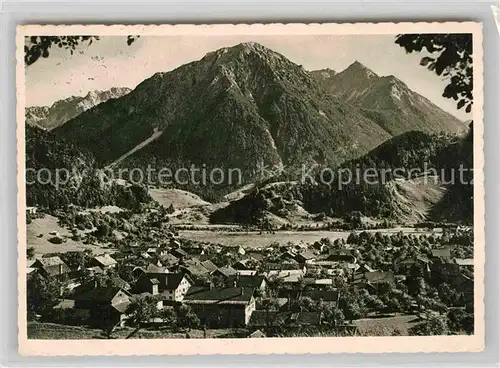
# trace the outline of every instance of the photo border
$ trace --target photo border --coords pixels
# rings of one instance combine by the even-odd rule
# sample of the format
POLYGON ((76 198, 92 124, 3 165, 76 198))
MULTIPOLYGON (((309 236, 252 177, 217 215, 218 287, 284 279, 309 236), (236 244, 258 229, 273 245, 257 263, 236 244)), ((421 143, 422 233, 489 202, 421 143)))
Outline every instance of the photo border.
POLYGON ((485 257, 484 206, 483 97, 483 67, 482 24, 478 22, 403 22, 399 23, 374 23, 300 24, 296 23, 193 25, 182 24, 178 25, 34 25, 18 26, 16 35, 17 53, 16 81, 17 87, 17 124, 18 242, 18 303, 19 351, 21 355, 169 355, 241 354, 303 354, 348 353, 431 352, 476 352, 484 350, 484 263, 485 257), (131 34, 157 36, 182 34, 212 36, 229 34, 234 35, 313 35, 396 34, 401 33, 473 33, 474 92, 473 118, 474 122, 474 304, 475 318, 474 335, 468 336, 328 337, 248 339, 159 339, 110 340, 35 340, 27 338, 26 301, 26 255, 25 148, 24 116, 25 101, 24 90, 25 84, 24 35, 80 35, 121 36, 131 34))

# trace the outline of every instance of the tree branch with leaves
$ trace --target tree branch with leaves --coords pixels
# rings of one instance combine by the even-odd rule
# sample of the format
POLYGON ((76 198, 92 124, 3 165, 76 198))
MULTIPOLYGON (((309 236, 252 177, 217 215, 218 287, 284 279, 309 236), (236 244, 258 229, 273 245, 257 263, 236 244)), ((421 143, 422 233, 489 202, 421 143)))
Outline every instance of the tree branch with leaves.
MULTIPOLYGON (((67 50, 68 50, 72 56, 79 46, 90 46, 95 41, 99 41, 101 37, 93 35, 95 36, 29 36, 25 38, 24 54, 25 62, 27 66, 34 64, 40 57, 45 58, 49 57, 52 47, 56 47, 67 50)), ((139 38, 139 35, 128 35, 126 39, 127 46, 129 46, 139 38)))
POLYGON ((473 49, 472 34, 401 34, 396 37, 396 44, 404 48, 408 53, 427 51, 430 55, 422 57, 420 64, 423 66, 448 80, 448 84, 445 88, 442 96, 446 98, 451 98, 457 101, 457 109, 461 109, 465 107, 467 114, 471 111, 473 103, 473 58, 472 60, 473 49))

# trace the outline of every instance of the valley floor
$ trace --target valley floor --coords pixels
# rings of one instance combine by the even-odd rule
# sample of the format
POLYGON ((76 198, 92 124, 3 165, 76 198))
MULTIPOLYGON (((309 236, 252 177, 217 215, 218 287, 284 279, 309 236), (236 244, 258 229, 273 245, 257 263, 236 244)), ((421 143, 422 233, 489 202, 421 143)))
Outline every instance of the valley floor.
MULTIPOLYGON (((327 231, 323 230, 315 231, 277 231, 273 233, 269 233, 256 231, 230 231, 230 226, 223 229, 217 227, 212 230, 205 228, 202 230, 182 230, 178 233, 184 238, 201 242, 205 242, 230 246, 241 246, 245 248, 263 248, 268 247, 274 243, 286 244, 290 242, 295 243, 312 243, 327 237, 333 241, 337 239, 347 239, 351 231, 327 231)), ((432 233, 423 229, 419 229, 408 227, 396 227, 398 228, 371 230, 364 230, 367 232, 380 232, 384 234, 395 234, 401 231, 406 235, 414 234, 419 235, 428 235, 432 233)), ((439 234, 440 230, 436 228, 435 233, 439 234)))

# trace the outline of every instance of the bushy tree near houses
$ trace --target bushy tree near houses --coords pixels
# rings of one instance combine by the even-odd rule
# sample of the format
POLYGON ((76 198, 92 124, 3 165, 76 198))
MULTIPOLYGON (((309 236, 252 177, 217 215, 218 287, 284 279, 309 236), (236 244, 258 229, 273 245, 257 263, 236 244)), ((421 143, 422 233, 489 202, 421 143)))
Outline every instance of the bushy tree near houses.
POLYGON ((127 308, 125 313, 129 316, 129 321, 131 325, 135 326, 135 328, 126 338, 130 338, 137 334, 137 333, 144 325, 146 323, 150 322, 150 320, 158 315, 157 300, 152 296, 146 296, 146 297, 138 299, 131 302, 127 308))

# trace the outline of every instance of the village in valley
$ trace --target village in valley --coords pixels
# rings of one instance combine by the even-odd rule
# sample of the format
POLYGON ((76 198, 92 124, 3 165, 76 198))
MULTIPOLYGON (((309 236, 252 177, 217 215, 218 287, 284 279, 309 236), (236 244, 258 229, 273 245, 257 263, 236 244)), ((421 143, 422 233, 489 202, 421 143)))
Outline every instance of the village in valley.
POLYGON ((242 233, 256 241, 254 248, 189 240, 189 231, 180 231, 170 223, 172 209, 158 205, 134 214, 129 211, 101 212, 86 212, 73 206, 48 214, 34 207, 27 209, 28 229, 38 221, 57 216, 61 231, 37 234, 37 238, 53 245, 51 253, 36 254, 37 248, 28 245, 27 293, 28 329, 31 338, 169 338, 308 336, 419 335, 473 332, 473 261, 472 230, 466 227, 446 225, 438 229, 431 224, 401 231, 390 229, 347 231, 334 240, 326 237, 313 242, 274 242, 260 247, 258 239, 267 233, 279 240, 286 230, 266 230, 255 228, 213 228, 208 231, 227 236, 242 233), (82 246, 80 250, 65 250, 73 240, 82 246), (85 246, 98 243, 94 249, 85 246))

